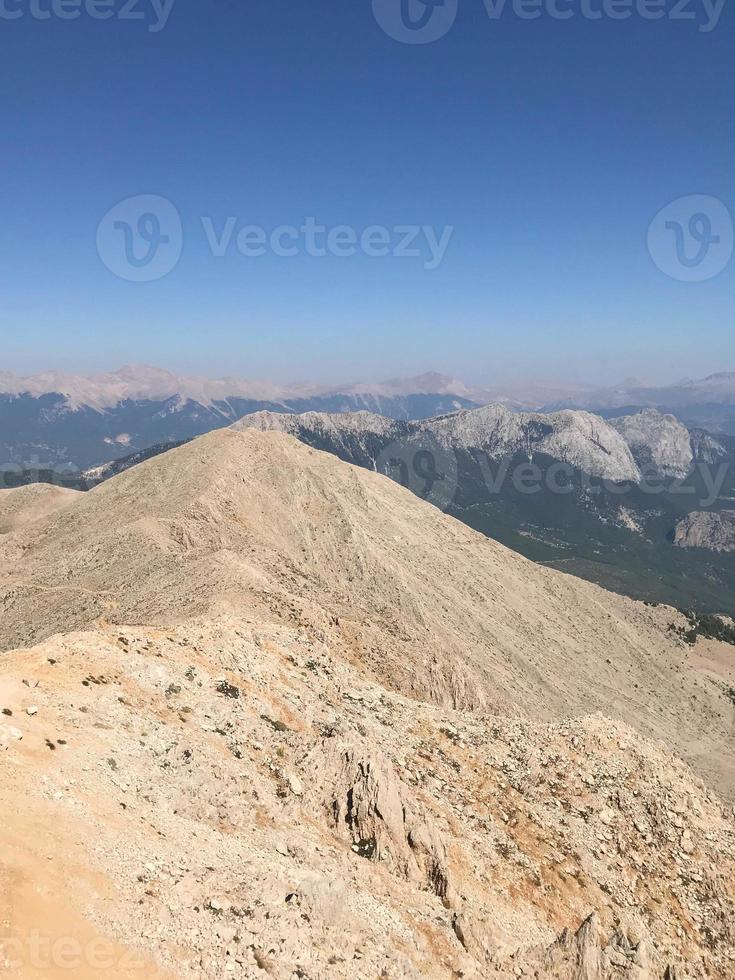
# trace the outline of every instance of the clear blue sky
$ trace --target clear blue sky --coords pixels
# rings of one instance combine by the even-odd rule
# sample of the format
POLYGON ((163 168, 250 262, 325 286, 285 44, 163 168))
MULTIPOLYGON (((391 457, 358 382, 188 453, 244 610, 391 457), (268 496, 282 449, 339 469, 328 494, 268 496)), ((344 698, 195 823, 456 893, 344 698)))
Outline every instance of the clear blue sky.
MULTIPOLYGON (((113 368, 126 361, 146 361, 177 370, 296 379, 365 379, 437 369, 478 381, 511 375, 612 381, 632 373, 655 381, 734 368, 735 257, 715 279, 688 284, 662 274, 648 255, 645 232, 657 211, 681 195, 712 194, 735 215, 735 8, 725 9, 715 30, 703 34, 695 21, 585 20, 578 12, 571 20, 521 20, 510 11, 491 23, 481 0, 461 0, 453 29, 433 44, 407 46, 388 37, 376 23, 370 0, 177 0, 164 29, 154 34, 140 21, 22 18, 0 21, 2 104, 0 370, 113 368), (220 260, 212 257, 200 222, 206 215, 220 228, 230 214, 243 225, 299 225, 310 215, 329 226, 452 225, 453 237, 438 269, 425 270, 421 260, 395 257, 244 257, 234 248, 220 260), (118 201, 139 194, 160 194, 176 205, 184 228, 180 263, 163 279, 140 284, 115 277, 101 261, 94 242, 99 221, 118 201)), ((4 0, 5 9, 20 9, 29 0, 4 0)))

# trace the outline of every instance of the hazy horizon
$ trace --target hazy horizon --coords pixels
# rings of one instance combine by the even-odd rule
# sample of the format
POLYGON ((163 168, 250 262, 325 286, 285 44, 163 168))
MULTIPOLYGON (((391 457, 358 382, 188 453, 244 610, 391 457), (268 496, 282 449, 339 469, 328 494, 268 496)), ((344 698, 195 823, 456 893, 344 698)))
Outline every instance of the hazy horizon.
POLYGON ((449 369, 446 365, 418 364, 399 372, 386 367, 382 373, 319 374, 290 376, 276 373, 256 373, 251 370, 238 371, 231 368, 220 370, 203 370, 201 365, 179 366, 172 362, 155 363, 140 359, 132 359, 124 362, 101 364, 96 367, 86 368, 40 362, 38 367, 30 370, 17 370, 5 362, 0 365, 0 374, 6 372, 20 378, 29 378, 52 373, 90 377, 110 375, 127 368, 160 370, 178 377, 204 378, 210 380, 236 379, 283 386, 304 384, 323 385, 379 384, 397 380, 409 380, 431 374, 438 374, 461 382, 469 387, 560 386, 584 386, 605 388, 623 384, 639 383, 643 387, 664 387, 728 372, 728 366, 719 366, 697 372, 682 373, 677 375, 660 373, 658 377, 653 377, 641 367, 637 372, 624 374, 562 375, 524 373, 519 365, 516 371, 493 375, 480 375, 476 372, 449 369))
MULTIPOLYGON (((37 350, 22 356, 6 348, 0 369, 23 377, 53 371, 75 374, 95 374, 112 372, 128 364, 151 365, 179 375, 200 375, 212 378, 222 377, 255 378, 283 384, 300 380, 328 384, 350 381, 357 383, 412 377, 431 372, 455 376, 469 384, 544 382, 609 386, 634 377, 649 385, 666 385, 685 378, 699 378, 735 369, 735 355, 723 364, 721 356, 700 347, 696 353, 684 354, 680 345, 673 349, 664 348, 656 359, 639 355, 632 343, 621 349, 620 344, 608 339, 607 348, 599 342, 594 359, 586 348, 578 352, 562 346, 558 351, 525 349, 514 354, 479 350, 474 355, 436 345, 433 355, 416 357, 399 349, 394 356, 381 344, 352 357, 306 345, 304 349, 294 347, 278 355, 242 345, 224 349, 209 346, 190 356, 175 347, 170 353, 143 345, 139 348, 123 347, 102 354, 95 346, 85 351, 70 350, 50 356, 37 350)), ((692 342, 698 332, 691 330, 692 342)))

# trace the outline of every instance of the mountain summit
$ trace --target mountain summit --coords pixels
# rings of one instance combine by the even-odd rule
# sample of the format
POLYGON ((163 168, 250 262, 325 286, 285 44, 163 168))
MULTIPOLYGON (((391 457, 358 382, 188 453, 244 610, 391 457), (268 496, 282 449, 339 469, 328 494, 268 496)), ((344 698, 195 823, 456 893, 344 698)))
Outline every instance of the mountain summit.
POLYGON ((670 634, 671 612, 655 610, 533 563, 446 516, 382 476, 343 463, 280 433, 250 430, 215 432, 126 471, 40 522, 36 520, 0 544, 0 598, 6 612, 0 625, 0 645, 6 649, 41 640, 61 630, 87 628, 99 621, 168 627, 196 618, 248 610, 257 618, 281 624, 299 623, 355 657, 379 682, 401 693, 456 708, 529 713, 546 718, 612 708, 624 720, 679 747, 679 752, 712 773, 730 764, 722 746, 719 691, 703 691, 691 702, 680 693, 696 680, 671 669, 680 647, 670 634), (712 740, 713 752, 704 751, 701 739, 712 740))
POLYGON ((49 950, 69 934, 80 938, 74 976, 221 978, 237 975, 433 978, 530 976, 548 980, 653 980, 726 976, 735 947, 735 845, 731 812, 715 794, 734 795, 733 707, 720 680, 723 645, 710 640, 693 652, 681 637, 687 621, 670 608, 645 606, 536 565, 474 532, 388 480, 305 446, 284 433, 250 430, 212 433, 127 471, 87 493, 46 498, 6 490, 0 513, 13 516, 0 535, 0 738, 4 840, 0 910, 11 931, 2 949, 13 977, 30 976, 29 940, 40 927, 49 950))

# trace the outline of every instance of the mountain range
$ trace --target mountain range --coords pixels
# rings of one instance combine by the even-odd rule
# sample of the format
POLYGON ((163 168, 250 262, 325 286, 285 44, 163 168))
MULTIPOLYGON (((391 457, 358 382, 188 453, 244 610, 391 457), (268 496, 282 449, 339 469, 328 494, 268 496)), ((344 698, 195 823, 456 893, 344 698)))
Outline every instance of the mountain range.
POLYGON ((503 384, 482 388, 435 373, 372 384, 314 385, 278 385, 256 381, 183 377, 148 366, 128 366, 116 372, 87 376, 50 372, 23 378, 0 371, 0 464, 6 466, 29 465, 39 468, 69 467, 83 470, 163 443, 178 442, 233 423, 248 414, 262 410, 288 413, 368 411, 395 419, 422 419, 492 403, 517 411, 547 412, 567 408, 581 409, 605 416, 631 414, 645 407, 675 415, 689 427, 735 435, 735 373, 715 374, 701 381, 685 381, 658 389, 632 381, 608 389, 582 385, 544 384, 503 384))
POLYGON ((647 476, 684 478, 698 460, 713 464, 729 455, 723 442, 704 432, 691 432, 673 416, 648 409, 632 415, 607 420, 585 411, 564 410, 546 414, 511 411, 498 404, 424 420, 402 422, 364 412, 335 414, 307 413, 300 415, 266 412, 255 413, 234 424, 234 428, 278 429, 306 440, 330 442, 330 450, 343 457, 354 456, 349 461, 378 468, 378 460, 391 444, 431 444, 438 455, 444 450, 454 453, 483 451, 490 459, 500 460, 522 452, 532 461, 536 455, 552 457, 603 481, 642 483, 647 476))
POLYGON ((326 450, 344 460, 387 475, 456 518, 534 560, 568 571, 636 598, 714 613, 735 611, 735 554, 726 546, 715 513, 728 514, 735 499, 735 440, 688 429, 674 417, 651 409, 609 420, 581 411, 566 410, 548 414, 516 412, 494 405, 427 420, 403 422, 363 413, 337 415, 257 413, 241 420, 233 427, 283 431, 318 449, 326 450), (685 521, 704 509, 713 516, 698 521, 699 535, 681 533, 685 521), (709 538, 701 529, 715 527, 709 538))
POLYGON ((460 520, 537 561, 569 571, 629 595, 703 613, 733 611, 735 553, 729 544, 729 518, 706 515, 733 510, 735 443, 725 432, 710 432, 681 422, 694 404, 727 405, 734 393, 729 374, 659 390, 631 383, 597 393, 579 386, 567 393, 570 400, 602 404, 601 416, 586 409, 525 410, 521 403, 560 397, 561 387, 537 385, 525 389, 481 390, 437 374, 370 385, 280 387, 252 382, 179 377, 156 368, 128 367, 111 374, 86 377, 54 373, 23 379, 0 375, 0 430, 2 486, 14 486, 39 480, 83 490, 207 431, 237 425, 279 429, 347 461, 384 472, 460 520), (631 411, 610 407, 629 400, 632 392, 638 401, 678 401, 678 415, 649 407, 631 411), (478 405, 495 394, 506 402, 478 405))
POLYGON ((128 366, 116 372, 88 377, 51 372, 26 378, 0 373, 0 461, 7 466, 21 464, 50 468, 65 466, 79 471, 157 444, 180 441, 228 425, 247 414, 261 410, 300 412, 311 410, 337 412, 367 410, 398 418, 418 418, 477 405, 462 384, 432 373, 408 381, 396 380, 373 386, 349 385, 333 388, 318 385, 280 386, 234 379, 215 380, 177 376, 148 366, 128 366))
MULTIPOLYGON (((476 529, 535 560, 565 570, 637 598, 664 602, 700 613, 733 612, 735 557, 715 517, 695 517, 696 533, 683 530, 690 515, 731 510, 735 495, 735 439, 688 428, 675 417, 650 409, 606 419, 582 410, 563 410, 547 413, 512 411, 498 404, 410 422, 365 412, 295 414, 284 410, 249 413, 233 426, 279 430, 352 463, 387 474, 422 497, 476 529)), ((13 486, 38 480, 85 490, 186 441, 181 439, 126 453, 80 473, 74 468, 6 467, 4 484, 13 486)))
MULTIPOLYGON (((648 386, 636 380, 629 380, 620 385, 605 389, 592 389, 577 395, 567 394, 559 400, 559 406, 574 408, 587 408, 602 414, 609 412, 620 414, 620 409, 635 410, 647 407, 674 414, 688 425, 731 434, 735 434, 735 372, 720 372, 699 380, 686 379, 676 383, 660 387, 648 386)), ((547 408, 555 407, 553 402, 547 408)))
MULTIPOLYGON (((698 980, 732 976, 735 948, 735 691, 731 647, 710 638, 687 642, 688 620, 671 607, 645 605, 524 559, 374 471, 352 465, 283 433, 251 427, 214 432, 141 462, 84 493, 39 485, 0 491, 0 802, 4 815, 1 904, 4 966, 9 976, 170 977, 478 978, 557 980, 698 980)), ((614 439, 593 425, 591 443, 614 439)))

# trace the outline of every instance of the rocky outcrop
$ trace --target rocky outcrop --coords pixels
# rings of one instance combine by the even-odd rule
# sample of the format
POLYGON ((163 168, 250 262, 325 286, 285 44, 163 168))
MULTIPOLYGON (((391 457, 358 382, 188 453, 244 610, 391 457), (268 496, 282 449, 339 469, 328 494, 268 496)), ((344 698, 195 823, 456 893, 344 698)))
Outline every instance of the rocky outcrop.
POLYGON ((672 415, 662 414, 653 409, 647 409, 633 415, 611 419, 609 424, 618 431, 628 445, 639 468, 649 475, 679 478, 685 477, 691 469, 694 459, 689 430, 672 415))
POLYGON ((735 551, 735 510, 726 510, 717 512, 696 511, 689 514, 677 523, 674 534, 674 545, 681 548, 701 548, 718 552, 730 552, 735 551))
POLYGON ((635 927, 626 931, 625 927, 619 928, 606 942, 603 928, 598 914, 593 913, 584 921, 575 933, 566 928, 554 943, 544 950, 527 956, 523 964, 527 974, 541 980, 643 980, 675 980, 676 968, 671 964, 663 966, 659 963, 649 941, 641 935, 640 929, 635 927))
POLYGON ((340 834, 348 839, 355 854, 385 866, 392 872, 410 881, 421 883, 450 906, 454 900, 454 893, 449 879, 446 846, 432 820, 399 782, 390 763, 380 751, 336 740, 323 742, 308 759, 307 765, 316 796, 324 810, 329 824, 340 834))
POLYGON ((564 411, 546 414, 511 412, 499 405, 492 405, 471 411, 462 412, 421 424, 423 431, 429 430, 440 444, 448 448, 485 451, 494 460, 520 452, 533 457, 534 453, 544 454, 569 464, 593 476, 614 481, 638 480, 638 470, 628 447, 615 430, 600 417, 581 411, 564 411))
POLYGON ((716 438, 709 433, 701 429, 690 430, 692 452, 695 460, 710 465, 714 465, 728 458, 730 454, 727 448, 716 438))

